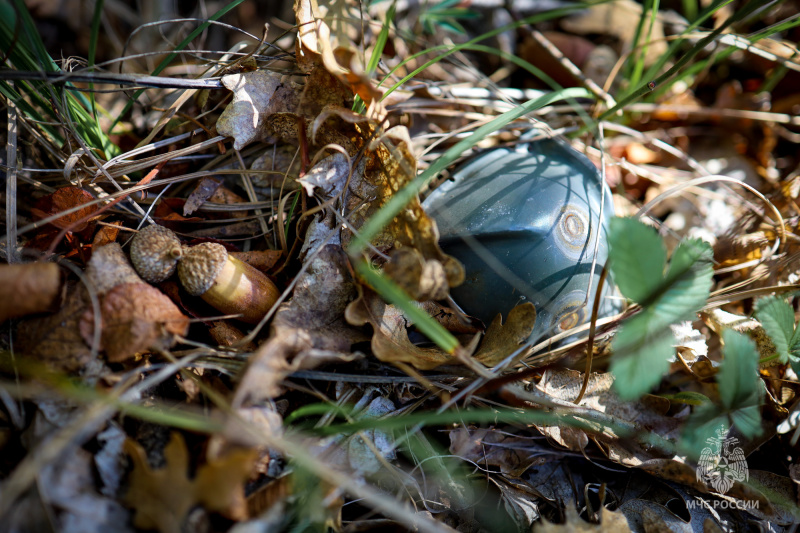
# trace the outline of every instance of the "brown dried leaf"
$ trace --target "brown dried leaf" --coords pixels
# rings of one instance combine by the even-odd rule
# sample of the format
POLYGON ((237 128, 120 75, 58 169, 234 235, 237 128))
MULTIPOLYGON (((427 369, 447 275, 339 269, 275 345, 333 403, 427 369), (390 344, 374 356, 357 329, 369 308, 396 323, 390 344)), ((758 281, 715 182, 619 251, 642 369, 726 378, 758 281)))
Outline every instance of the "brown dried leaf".
MULTIPOLYGON (((640 402, 624 402, 611 389, 614 377, 608 373, 591 375, 581 406, 606 414, 626 423, 632 423, 639 427, 645 427, 664 438, 679 439, 680 422, 674 418, 665 415, 671 404, 668 400, 654 396, 645 396, 640 402)), ((627 466, 638 466, 653 458, 662 457, 662 451, 646 443, 633 439, 620 439, 611 428, 606 428, 602 434, 589 435, 605 452, 611 460, 627 466)), ((582 372, 565 369, 551 369, 546 371, 536 388, 548 395, 563 401, 572 402, 578 396, 583 380, 582 372)), ((574 451, 580 451, 586 444, 585 437, 579 429, 549 426, 538 428, 562 445, 574 451)))
POLYGON ((229 252, 230 255, 250 265, 259 270, 266 272, 273 268, 282 257, 282 250, 264 250, 262 251, 236 252, 229 252))
POLYGON ((195 212, 201 205, 215 194, 222 184, 222 180, 208 176, 202 178, 197 184, 192 192, 189 194, 183 207, 183 215, 188 216, 195 212))
POLYGON ((449 433, 450 441, 450 452, 454 455, 478 464, 497 467, 502 473, 511 475, 516 477, 521 475, 532 466, 543 463, 541 449, 528 438, 515 436, 503 431, 496 431, 488 428, 474 429, 468 429, 463 427, 453 430, 449 433))
MULTIPOLYGON (((407 185, 416 175, 416 159, 412 152, 408 129, 399 125, 386 132, 382 142, 369 156, 363 180, 351 183, 346 203, 351 212, 351 220, 356 228, 360 227, 371 217, 396 193, 407 185)), ((425 262, 438 261, 450 288, 463 283, 465 274, 462 265, 454 258, 444 254, 438 243, 439 236, 435 221, 424 212, 419 200, 415 198, 373 239, 373 244, 380 250, 411 248, 417 250, 425 262)), ((342 237, 346 245, 353 236, 346 230, 342 237)), ((403 283, 413 287, 413 281, 403 274, 403 283)), ((398 269, 389 271, 399 275, 398 269)))
POLYGON ((136 441, 126 440, 125 449, 134 464, 128 479, 128 489, 123 499, 124 503, 135 511, 134 524, 137 528, 156 529, 164 533, 179 532, 189 510, 197 504, 202 504, 207 510, 217 512, 233 520, 243 520, 248 516, 244 494, 244 484, 248 477, 258 452, 251 449, 238 449, 217 460, 212 460, 198 468, 195 478, 191 480, 187 478, 189 462, 188 452, 183 437, 175 432, 164 450, 165 468, 154 470, 150 467, 145 450, 136 441))
POLYGON ((95 250, 99 248, 112 243, 116 241, 117 237, 122 226, 122 221, 117 221, 101 225, 94 237, 92 244, 92 249, 95 250))
POLYGON ((22 320, 17 327, 16 346, 19 352, 31 357, 55 369, 68 373, 79 371, 90 362, 91 352, 80 332, 79 321, 86 308, 88 299, 85 288, 81 285, 73 288, 68 294, 60 309, 55 314, 22 320))
POLYGON ((421 370, 429 370, 445 364, 457 362, 457 358, 453 355, 436 348, 424 348, 416 346, 409 341, 407 329, 412 323, 403 313, 400 309, 386 303, 375 293, 367 288, 358 287, 362 295, 347 307, 345 314, 348 323, 358 326, 368 324, 372 325, 374 331, 371 344, 373 354, 383 362, 402 362, 410 364, 421 370))
MULTIPOLYGON (((101 343, 109 361, 114 362, 124 361, 137 353, 152 349, 167 349, 175 343, 175 335, 186 335, 189 325, 188 318, 174 305, 170 299, 154 287, 144 283, 124 283, 113 288, 104 297, 101 304, 102 328, 101 343)), ((91 341, 94 330, 94 314, 92 308, 87 308, 80 320, 80 332, 87 343, 91 341)))
POLYGON ((27 264, 5 265, 0 266, 0 323, 8 319, 52 310, 61 291, 61 277, 58 265, 54 263, 31 263, 27 264))
POLYGON ((234 138, 234 149, 240 150, 249 143, 260 138, 265 134, 264 127, 264 118, 274 111, 270 107, 271 98, 281 84, 281 75, 270 71, 253 71, 225 76, 221 80, 224 86, 233 92, 233 100, 226 108, 218 120, 217 125, 217 130, 220 135, 230 136, 234 138))
POLYGON ((475 358, 484 365, 490 367, 499 363, 519 348, 521 344, 527 340, 532 332, 537 318, 535 306, 531 303, 527 302, 512 309, 509 313, 506 325, 502 324, 502 317, 498 314, 492 322, 487 331, 475 358))
POLYGON ((281 393, 280 382, 288 375, 297 370, 313 368, 325 362, 352 359, 349 353, 352 343, 368 339, 360 330, 349 327, 343 320, 343 311, 357 293, 346 256, 340 246, 330 244, 324 246, 312 259, 306 271, 298 280, 292 300, 281 305, 272 323, 270 337, 253 356, 236 392, 234 404, 238 406, 277 396, 281 393))
POLYGON ((125 283, 144 283, 132 266, 118 243, 112 243, 95 249, 87 266, 86 275, 96 292, 101 296, 116 286, 125 283))
MULTIPOLYGON (((39 199, 32 211, 35 220, 39 220, 93 201, 94 197, 85 190, 75 187, 68 186, 57 190, 51 194, 39 199)), ((79 225, 72 227, 78 221, 95 213, 98 209, 97 205, 91 205, 56 219, 49 223, 61 229, 70 228, 74 232, 80 232, 88 226, 88 220, 79 225)))

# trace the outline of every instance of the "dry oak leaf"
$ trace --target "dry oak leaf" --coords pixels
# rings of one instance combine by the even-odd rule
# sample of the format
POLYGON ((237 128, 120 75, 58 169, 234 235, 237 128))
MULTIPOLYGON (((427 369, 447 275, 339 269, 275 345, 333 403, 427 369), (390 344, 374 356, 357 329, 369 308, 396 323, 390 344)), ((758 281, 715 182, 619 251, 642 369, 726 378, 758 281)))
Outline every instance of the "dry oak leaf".
MULTIPOLYGON (((152 286, 144 283, 124 283, 113 288, 102 298, 101 309, 102 328, 101 344, 110 362, 121 362, 140 352, 150 349, 167 349, 175 343, 175 335, 187 335, 189 324, 189 320, 168 297, 152 286)), ((91 341, 94 331, 94 313, 91 308, 87 308, 80 320, 80 332, 87 343, 91 341)))
POLYGON ((145 450, 136 442, 129 439, 125 441, 125 451, 130 455, 133 466, 127 481, 128 488, 123 498, 123 503, 134 510, 134 527, 146 529, 157 529, 163 533, 176 533, 182 531, 182 525, 187 513, 196 505, 200 504, 210 511, 217 512, 233 520, 242 520, 248 517, 244 493, 244 484, 248 478, 258 451, 251 449, 236 449, 221 458, 200 466, 194 479, 188 479, 189 457, 184 439, 180 434, 174 433, 164 449, 165 468, 155 470, 150 467, 145 450))
MULTIPOLYGON (((358 229, 388 202, 390 198, 407 185, 416 175, 416 158, 412 151, 408 130, 402 126, 396 126, 385 133, 375 150, 367 153, 368 160, 363 180, 351 180, 346 202, 352 224, 358 229)), ((414 198, 371 242, 380 250, 408 248, 415 249, 425 261, 439 261, 449 287, 460 286, 465 276, 463 266, 454 258, 445 254, 438 245, 439 235, 435 221, 425 213, 418 198, 414 198)), ((352 237, 351 231, 343 231, 343 241, 346 247, 352 237)), ((404 283, 413 285, 412 280, 405 279, 404 283)))
MULTIPOLYGON (((407 329, 412 323, 400 309, 383 301, 376 293, 365 287, 358 287, 362 295, 347 307, 345 316, 348 323, 358 326, 370 324, 374 330, 371 342, 372 352, 379 360, 392 363, 397 362, 408 363, 421 370, 429 370, 445 364, 458 362, 457 357, 438 348, 425 348, 414 345, 409 339, 407 329)), ((466 348, 468 356, 474 349, 474 345, 466 348)))
POLYGON ((4 265, 0 266, 0 323, 10 318, 15 318, 51 310, 61 292, 61 278, 59 266, 54 263, 38 263, 4 265))
MULTIPOLYGON (((488 367, 494 366, 516 351, 530 336, 535 325, 537 316, 535 306, 529 301, 512 309, 509 313, 505 324, 502 323, 502 318, 500 314, 495 317, 485 334, 479 349, 475 356, 479 362, 488 367)), ((520 352, 520 356, 525 355, 520 352)))
POLYGON ((221 80, 224 86, 233 92, 233 100, 226 108, 218 120, 217 125, 217 130, 220 135, 230 136, 234 138, 234 149, 240 150, 249 143, 260 138, 264 133, 264 118, 272 112, 270 105, 271 99, 280 85, 281 74, 265 71, 253 71, 225 76, 221 80))

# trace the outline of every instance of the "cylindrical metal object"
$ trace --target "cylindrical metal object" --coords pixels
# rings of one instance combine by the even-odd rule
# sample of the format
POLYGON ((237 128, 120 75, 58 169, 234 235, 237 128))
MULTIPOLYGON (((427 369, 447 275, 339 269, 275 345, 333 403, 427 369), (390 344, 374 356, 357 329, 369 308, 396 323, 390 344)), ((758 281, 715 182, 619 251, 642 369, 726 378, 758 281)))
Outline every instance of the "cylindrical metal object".
MULTIPOLYGON (((478 317, 488 325, 499 312, 505 318, 513 307, 527 301, 532 302, 537 310, 536 326, 529 340, 533 342, 583 323, 589 319, 600 274, 608 255, 607 224, 613 213, 611 193, 595 166, 584 156, 559 140, 548 139, 518 145, 512 148, 493 148, 478 155, 456 170, 452 179, 444 183, 425 199, 423 206, 437 221, 442 249, 462 262, 466 269, 466 283, 451 290, 453 298, 468 314, 478 317), (592 261, 598 235, 597 262, 592 276, 592 261), (601 221, 600 208, 603 196, 604 206, 601 221), (593 288, 587 298, 590 279, 593 288)), ((608 282, 604 288, 599 313, 601 317, 615 312, 615 302, 605 297, 610 291, 608 282)))

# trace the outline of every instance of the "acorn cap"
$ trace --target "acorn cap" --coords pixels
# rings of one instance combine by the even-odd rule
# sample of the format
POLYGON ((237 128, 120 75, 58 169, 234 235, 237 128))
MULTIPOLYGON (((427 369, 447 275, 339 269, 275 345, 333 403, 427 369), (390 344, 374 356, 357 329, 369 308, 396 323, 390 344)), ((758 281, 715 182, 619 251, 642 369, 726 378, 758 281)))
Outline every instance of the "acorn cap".
POLYGON ((182 284, 190 295, 199 296, 209 290, 228 259, 228 253, 222 244, 206 242, 185 249, 178 267, 178 275, 182 284))
POLYGON ((135 269, 144 280, 151 283, 157 283, 165 280, 175 272, 177 263, 182 254, 181 242, 172 231, 162 226, 156 225, 150 225, 139 231, 134 237, 131 244, 130 257, 135 269))

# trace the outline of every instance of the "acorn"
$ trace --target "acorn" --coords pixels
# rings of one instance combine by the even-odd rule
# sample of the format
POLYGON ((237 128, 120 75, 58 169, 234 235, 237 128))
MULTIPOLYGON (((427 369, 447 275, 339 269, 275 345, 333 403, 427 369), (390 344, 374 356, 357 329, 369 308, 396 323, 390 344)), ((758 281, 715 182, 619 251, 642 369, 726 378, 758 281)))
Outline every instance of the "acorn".
POLYGON ((177 268, 180 281, 189 294, 200 297, 222 313, 240 315, 239 320, 253 324, 258 323, 278 300, 280 294, 277 288, 268 277, 255 268, 229 255, 223 245, 215 243, 202 243, 185 249, 177 268))
POLYGON ((139 231, 134 237, 131 244, 130 257, 135 269, 144 280, 150 283, 158 283, 165 280, 175 272, 178 261, 182 255, 181 242, 173 232, 165 227, 154 224, 146 227, 139 231))

